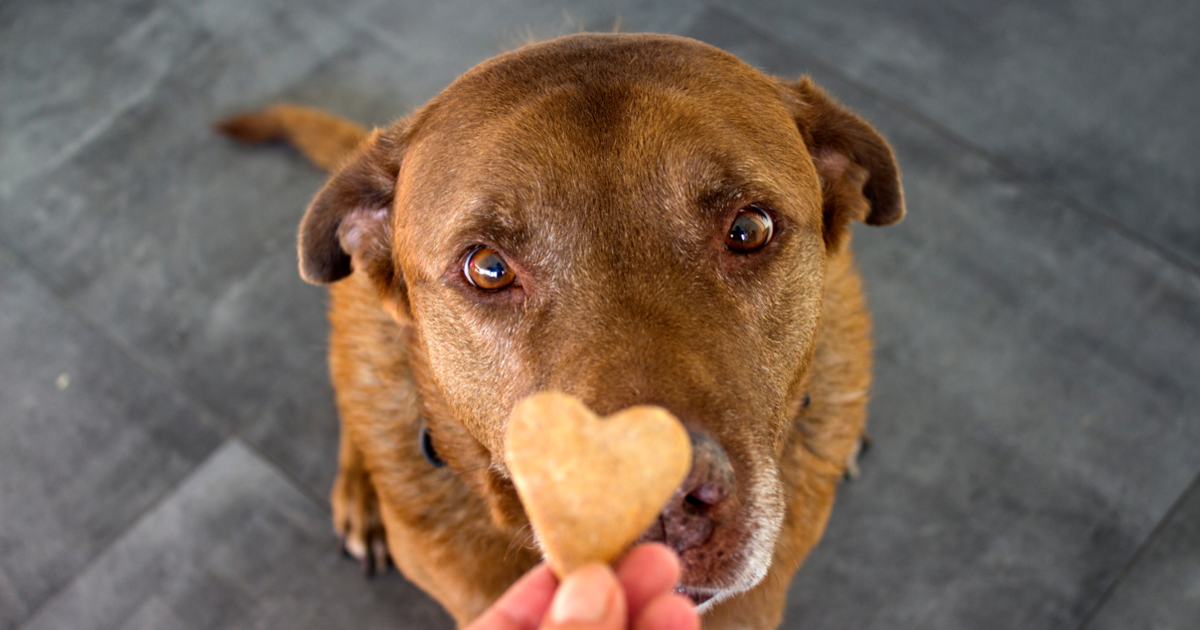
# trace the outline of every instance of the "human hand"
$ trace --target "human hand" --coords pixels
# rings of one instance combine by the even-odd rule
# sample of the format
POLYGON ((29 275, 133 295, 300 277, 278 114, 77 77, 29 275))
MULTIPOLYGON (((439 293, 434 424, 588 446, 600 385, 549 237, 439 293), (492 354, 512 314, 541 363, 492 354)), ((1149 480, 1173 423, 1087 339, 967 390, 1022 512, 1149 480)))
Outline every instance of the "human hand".
POLYGON ((680 576, 679 559, 670 549, 660 544, 647 544, 636 547, 618 564, 615 572, 606 565, 594 564, 583 567, 570 575, 560 584, 548 566, 540 565, 524 576, 465 630, 699 630, 699 618, 690 599, 672 591, 680 576))

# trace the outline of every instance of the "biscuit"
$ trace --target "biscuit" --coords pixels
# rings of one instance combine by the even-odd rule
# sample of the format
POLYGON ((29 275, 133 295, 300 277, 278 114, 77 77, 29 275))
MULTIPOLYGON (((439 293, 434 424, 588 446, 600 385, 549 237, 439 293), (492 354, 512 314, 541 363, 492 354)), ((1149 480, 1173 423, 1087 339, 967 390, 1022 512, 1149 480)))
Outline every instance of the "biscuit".
POLYGON ((692 463, 691 443, 686 429, 670 412, 656 406, 635 406, 601 419, 573 396, 552 392, 533 395, 516 404, 506 429, 505 446, 506 460, 513 482, 539 542, 552 567, 560 578, 592 562, 609 563, 621 555, 657 518, 661 510, 687 476, 692 463))

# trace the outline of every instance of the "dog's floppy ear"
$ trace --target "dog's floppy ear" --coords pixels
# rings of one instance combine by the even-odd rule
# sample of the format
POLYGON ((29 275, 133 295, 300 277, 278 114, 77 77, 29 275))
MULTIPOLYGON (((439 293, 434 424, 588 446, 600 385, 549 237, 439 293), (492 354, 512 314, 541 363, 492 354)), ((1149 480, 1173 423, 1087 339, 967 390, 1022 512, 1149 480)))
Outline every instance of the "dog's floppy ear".
POLYGON ((785 84, 785 103, 791 111, 821 179, 823 202, 824 234, 827 247, 832 251, 840 245, 850 221, 855 220, 878 226, 896 223, 904 217, 905 209, 899 171, 892 149, 880 134, 862 119, 846 110, 813 84, 807 76, 793 84, 785 84))
POLYGON ((381 131, 377 129, 366 138, 357 150, 329 180, 310 204, 300 224, 298 243, 301 276, 312 284, 328 284, 346 277, 357 267, 383 286, 390 286, 397 276, 391 253, 391 216, 401 155, 401 144, 392 138, 393 131, 381 131))

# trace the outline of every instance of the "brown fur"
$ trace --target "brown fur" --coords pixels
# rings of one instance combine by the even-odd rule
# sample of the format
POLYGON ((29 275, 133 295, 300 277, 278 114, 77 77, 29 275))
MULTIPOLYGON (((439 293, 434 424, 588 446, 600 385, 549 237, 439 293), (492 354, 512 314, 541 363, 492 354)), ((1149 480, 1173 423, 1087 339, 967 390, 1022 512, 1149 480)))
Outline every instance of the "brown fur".
POLYGON ((504 419, 516 401, 534 391, 554 389, 575 393, 602 415, 639 402, 665 406, 724 446, 737 476, 737 496, 722 508, 721 527, 702 548, 684 550, 685 579, 717 589, 745 579, 754 554, 743 544, 778 526, 763 559, 766 576, 706 611, 706 627, 771 628, 780 622, 789 579, 823 532, 838 484, 862 434, 870 379, 870 325, 849 246, 847 223, 893 224, 905 213, 898 173, 890 148, 871 127, 836 104, 806 79, 792 83, 763 76, 725 53, 683 37, 583 34, 523 48, 479 65, 409 118, 371 134, 323 114, 278 108, 236 119, 220 129, 249 142, 286 136, 321 166, 343 165, 311 204, 300 230, 301 272, 309 281, 331 283, 331 365, 343 429, 340 474, 333 496, 335 527, 370 550, 377 504, 392 557, 405 575, 439 600, 463 626, 540 559, 501 456, 504 419), (733 214, 753 201, 776 214, 778 235, 763 251, 743 257, 725 251, 721 238, 733 214), (462 256, 476 243, 499 248, 519 275, 519 285, 500 293, 480 294, 461 279, 462 256), (448 467, 436 469, 423 459, 417 436, 425 424, 448 467))

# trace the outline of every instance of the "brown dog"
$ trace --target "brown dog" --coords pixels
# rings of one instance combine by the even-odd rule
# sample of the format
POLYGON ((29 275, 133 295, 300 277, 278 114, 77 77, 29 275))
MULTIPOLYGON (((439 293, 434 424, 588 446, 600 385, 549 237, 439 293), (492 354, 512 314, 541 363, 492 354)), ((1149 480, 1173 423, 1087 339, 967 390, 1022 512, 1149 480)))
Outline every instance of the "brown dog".
POLYGON ((331 284, 331 365, 342 423, 341 470, 333 492, 335 526, 355 554, 368 559, 386 548, 404 574, 443 604, 461 626, 474 618, 540 557, 503 461, 503 428, 514 403, 537 390, 560 390, 576 395, 601 415, 641 403, 665 406, 686 423, 698 454, 691 474, 643 540, 661 540, 679 551, 685 569, 681 589, 700 605, 707 627, 769 628, 779 624, 790 577, 823 532, 835 491, 863 433, 870 368, 869 322, 847 240, 852 219, 880 226, 901 220, 905 206, 891 148, 868 124, 838 106, 806 79, 791 83, 765 76, 726 53, 691 39, 649 35, 578 35, 520 48, 475 67, 413 115, 374 133, 313 110, 283 106, 223 122, 222 130, 243 140, 290 139, 320 165, 337 170, 309 207, 299 230, 301 273, 310 283, 331 284))

